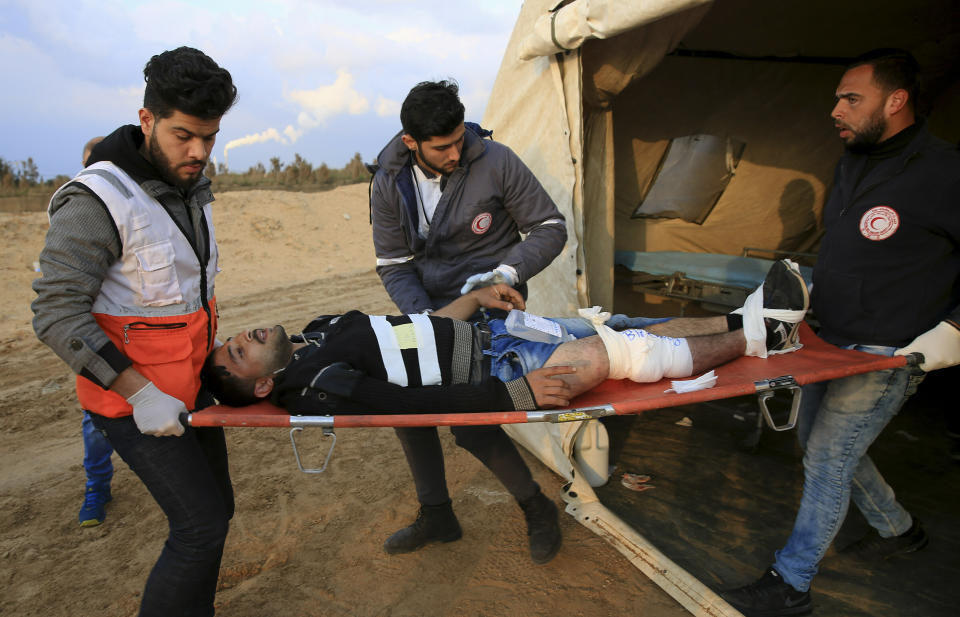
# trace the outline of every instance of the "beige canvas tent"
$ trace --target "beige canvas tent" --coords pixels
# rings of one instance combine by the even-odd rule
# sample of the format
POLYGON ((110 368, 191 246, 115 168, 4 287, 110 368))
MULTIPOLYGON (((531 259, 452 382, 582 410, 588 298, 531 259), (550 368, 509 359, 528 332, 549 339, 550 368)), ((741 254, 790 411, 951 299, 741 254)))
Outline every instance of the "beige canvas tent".
MULTIPOLYGON (((960 138, 960 89, 956 59, 960 56, 960 22, 956 0, 833 2, 822 0, 779 0, 775 2, 710 0, 526 0, 502 62, 483 122, 498 140, 511 146, 533 170, 568 219, 569 241, 562 255, 545 272, 531 280, 530 309, 545 315, 572 315, 578 307, 598 305, 614 309, 614 251, 682 251, 738 255, 746 247, 816 252, 819 235, 819 216, 841 148, 828 116, 844 61, 874 47, 902 47, 911 50, 924 66, 932 132, 955 142, 960 138), (697 135, 740 144, 736 165, 702 223, 673 218, 632 218, 633 213, 658 179, 669 147, 697 135)), ((576 479, 569 511, 608 539, 695 614, 736 614, 706 588, 693 581, 630 530, 616 525, 577 470, 582 464, 604 473, 596 455, 605 437, 594 425, 511 426, 511 434, 559 473, 576 479)))
POLYGON ((930 121, 935 133, 953 142, 960 138, 960 90, 957 79, 960 32, 958 4, 955 0, 834 2, 819 0, 763 2, 743 0, 575 0, 527 0, 524 4, 495 83, 483 122, 498 140, 511 146, 533 170, 567 216, 571 233, 566 252, 531 285, 531 304, 553 314, 592 304, 612 305, 614 249, 647 251, 676 250, 738 255, 744 246, 793 250, 816 249, 818 217, 841 147, 828 116, 844 60, 875 46, 900 46, 911 50, 925 68, 933 110, 930 121), (732 137, 746 145, 735 174, 702 226, 675 219, 630 219, 670 140, 696 134, 732 137))

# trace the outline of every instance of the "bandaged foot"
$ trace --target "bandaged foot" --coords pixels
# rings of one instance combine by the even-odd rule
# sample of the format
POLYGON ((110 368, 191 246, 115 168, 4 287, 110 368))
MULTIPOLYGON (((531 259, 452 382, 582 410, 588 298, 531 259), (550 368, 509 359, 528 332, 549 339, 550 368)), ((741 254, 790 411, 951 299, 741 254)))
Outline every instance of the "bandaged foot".
POLYGON ((744 355, 765 358, 769 355, 785 353, 797 350, 801 347, 798 336, 799 326, 809 306, 809 298, 807 288, 796 263, 785 259, 774 263, 768 272, 763 284, 747 297, 743 307, 732 312, 743 316, 743 329, 746 342, 746 351, 744 355))
POLYGON ((641 329, 630 329, 618 332, 603 324, 610 317, 609 313, 600 311, 600 306, 589 309, 580 309, 580 315, 590 321, 605 345, 609 362, 609 379, 621 379, 628 378, 636 382, 644 383, 658 381, 664 377, 689 377, 693 371, 693 358, 686 339, 657 336, 641 329))

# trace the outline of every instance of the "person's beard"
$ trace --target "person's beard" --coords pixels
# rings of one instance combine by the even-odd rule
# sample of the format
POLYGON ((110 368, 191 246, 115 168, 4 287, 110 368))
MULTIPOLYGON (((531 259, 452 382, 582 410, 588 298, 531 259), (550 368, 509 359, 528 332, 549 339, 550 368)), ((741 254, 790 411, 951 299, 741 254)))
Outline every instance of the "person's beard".
POLYGON ((290 361, 293 351, 293 343, 281 325, 276 325, 271 336, 272 340, 269 349, 269 355, 264 364, 271 373, 277 373, 287 366, 290 361))
POLYGON ((875 147, 881 140, 883 134, 887 127, 882 108, 876 111, 869 119, 868 123, 860 130, 856 131, 851 127, 843 125, 854 134, 849 141, 845 142, 845 148, 851 152, 858 154, 866 153, 875 147))
POLYGON ((434 175, 447 176, 453 172, 459 164, 459 162, 453 166, 449 171, 441 167, 435 167, 433 163, 429 161, 423 153, 422 143, 418 141, 419 150, 415 151, 415 156, 418 163, 423 169, 434 175))
POLYGON ((162 150, 154 132, 147 140, 147 154, 150 161, 160 174, 165 181, 183 191, 189 190, 199 179, 202 175, 207 161, 187 161, 180 166, 195 164, 199 162, 204 164, 199 173, 185 179, 179 176, 176 172, 177 166, 173 165, 162 150))

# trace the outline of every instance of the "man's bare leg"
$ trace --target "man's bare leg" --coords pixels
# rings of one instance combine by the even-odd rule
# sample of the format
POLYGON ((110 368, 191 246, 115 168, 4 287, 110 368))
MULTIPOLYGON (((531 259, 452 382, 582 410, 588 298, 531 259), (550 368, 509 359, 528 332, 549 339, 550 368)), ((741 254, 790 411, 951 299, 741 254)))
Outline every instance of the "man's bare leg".
POLYGON ((571 390, 570 397, 575 396, 592 388, 608 378, 609 372, 609 358, 602 340, 598 335, 563 343, 550 355, 543 367, 562 365, 575 367, 577 372, 556 376, 568 384, 571 390))
POLYGON ((728 322, 725 314, 711 317, 675 318, 669 321, 652 325, 644 329, 653 334, 677 338, 726 333, 728 332, 728 322))
POLYGON ((710 370, 744 355, 746 348, 746 340, 743 334, 743 329, 712 335, 686 337, 693 360, 693 369, 692 374, 699 374, 710 370))

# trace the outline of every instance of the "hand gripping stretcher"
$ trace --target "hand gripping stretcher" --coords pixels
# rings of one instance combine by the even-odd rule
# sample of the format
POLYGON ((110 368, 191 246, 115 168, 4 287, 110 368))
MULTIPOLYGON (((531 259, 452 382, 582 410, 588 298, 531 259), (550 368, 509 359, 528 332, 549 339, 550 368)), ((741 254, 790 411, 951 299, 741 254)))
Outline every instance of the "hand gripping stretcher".
MULTIPOLYGON (((188 415, 188 423, 197 427, 288 427, 297 466, 305 473, 322 473, 329 462, 336 441, 335 428, 526 424, 531 423, 567 423, 618 415, 638 414, 646 411, 754 394, 758 395, 762 416, 774 431, 793 429, 798 413, 803 385, 874 371, 923 363, 921 354, 888 357, 837 348, 819 339, 805 322, 800 329, 801 350, 765 358, 743 357, 716 368, 717 382, 713 388, 683 393, 664 393, 670 386, 670 380, 641 384, 626 380, 609 380, 573 400, 569 409, 464 413, 337 415, 293 415, 266 402, 238 409, 217 405, 188 415), (304 468, 295 435, 309 427, 318 427, 333 441, 320 468, 304 468), (779 389, 793 393, 788 421, 776 424, 766 404, 779 389)), ((554 461, 541 460, 572 481, 563 488, 567 512, 610 543, 651 579, 695 615, 735 617, 741 615, 715 593, 669 559, 601 503, 575 460, 572 451, 565 450, 567 468, 558 468, 554 461)))

